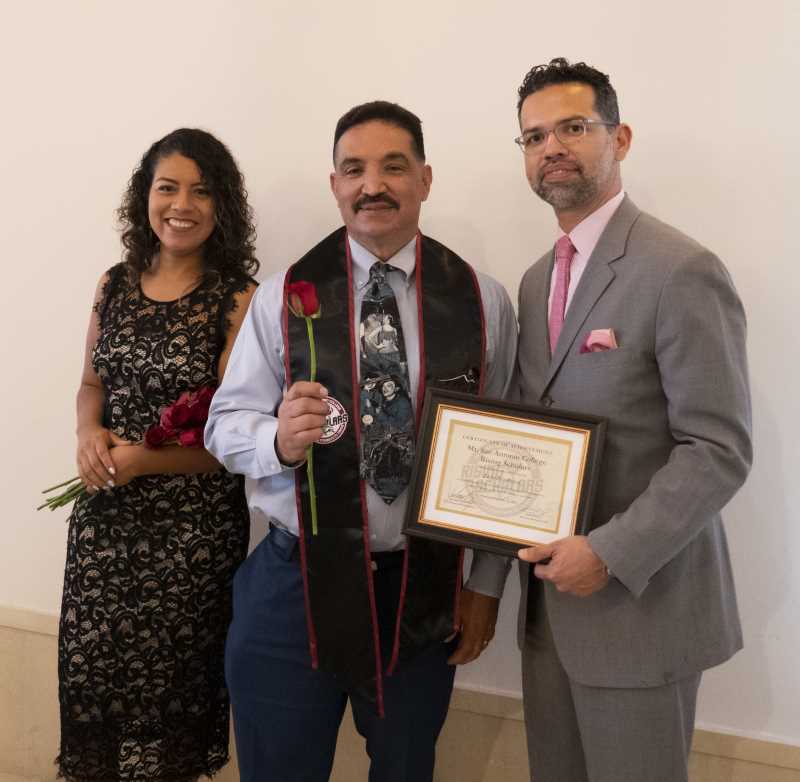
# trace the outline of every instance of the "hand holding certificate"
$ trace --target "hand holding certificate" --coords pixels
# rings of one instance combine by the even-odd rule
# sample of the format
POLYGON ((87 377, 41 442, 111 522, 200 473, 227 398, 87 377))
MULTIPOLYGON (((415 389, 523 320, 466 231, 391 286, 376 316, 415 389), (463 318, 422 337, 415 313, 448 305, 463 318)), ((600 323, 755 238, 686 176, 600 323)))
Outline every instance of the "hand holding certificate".
POLYGON ((523 546, 550 543, 565 536, 587 532, 605 428, 604 419, 562 411, 558 412, 429 388, 426 397, 405 531, 410 534, 513 556, 523 546))

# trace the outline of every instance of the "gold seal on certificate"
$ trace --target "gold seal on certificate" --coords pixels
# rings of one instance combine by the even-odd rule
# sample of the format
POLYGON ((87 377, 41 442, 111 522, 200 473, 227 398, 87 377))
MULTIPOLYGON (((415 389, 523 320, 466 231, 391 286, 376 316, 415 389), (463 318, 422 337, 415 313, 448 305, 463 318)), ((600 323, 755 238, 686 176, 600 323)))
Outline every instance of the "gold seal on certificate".
POLYGON ((506 554, 513 554, 519 547, 549 542, 587 529, 605 427, 604 419, 562 411, 558 412, 434 389, 427 392, 415 467, 405 529, 406 533, 506 554))

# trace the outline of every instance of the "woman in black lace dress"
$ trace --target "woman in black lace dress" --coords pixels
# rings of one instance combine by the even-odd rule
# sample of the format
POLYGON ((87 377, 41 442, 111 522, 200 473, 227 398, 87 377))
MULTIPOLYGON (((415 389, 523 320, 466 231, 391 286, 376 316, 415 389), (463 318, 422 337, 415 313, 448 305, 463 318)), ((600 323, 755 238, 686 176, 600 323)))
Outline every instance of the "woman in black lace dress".
POLYGON ((85 366, 77 399, 78 469, 90 494, 76 503, 70 519, 59 640, 59 695, 61 718, 60 775, 73 782, 132 780, 159 782, 192 780, 220 769, 228 759, 228 699, 223 673, 224 640, 230 617, 231 576, 247 552, 249 522, 241 477, 227 474, 204 448, 168 445, 153 451, 142 444, 144 432, 182 392, 219 383, 237 332, 255 288, 254 228, 241 174, 227 148, 207 132, 181 129, 154 143, 135 170, 119 212, 123 228, 124 260, 101 278, 88 331, 85 366))

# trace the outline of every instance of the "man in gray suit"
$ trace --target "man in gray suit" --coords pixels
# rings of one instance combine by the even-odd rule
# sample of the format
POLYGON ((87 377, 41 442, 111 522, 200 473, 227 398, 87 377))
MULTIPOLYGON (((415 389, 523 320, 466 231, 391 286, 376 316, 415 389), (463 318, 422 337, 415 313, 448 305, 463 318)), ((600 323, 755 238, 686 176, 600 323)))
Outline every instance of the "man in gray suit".
POLYGON ((523 584, 521 616, 524 700, 532 778, 537 782, 675 782, 685 781, 701 672, 728 659, 741 647, 742 639, 729 557, 720 511, 744 481, 751 461, 749 396, 745 349, 745 315, 723 263, 700 244, 638 209, 622 189, 620 166, 631 146, 632 130, 620 122, 616 96, 607 76, 586 65, 558 59, 530 70, 520 88, 518 110, 526 173, 533 190, 554 208, 562 238, 525 273, 520 290, 519 389, 524 402, 607 417, 608 427, 591 532, 521 551, 523 584))

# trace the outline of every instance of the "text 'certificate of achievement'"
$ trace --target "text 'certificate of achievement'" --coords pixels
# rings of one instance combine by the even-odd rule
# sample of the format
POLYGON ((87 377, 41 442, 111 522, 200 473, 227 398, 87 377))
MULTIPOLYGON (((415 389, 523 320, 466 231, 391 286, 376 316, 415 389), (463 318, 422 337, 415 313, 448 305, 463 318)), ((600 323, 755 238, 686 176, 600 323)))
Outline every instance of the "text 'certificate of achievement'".
POLYGON ((587 531, 605 425, 603 419, 562 411, 557 412, 434 389, 427 392, 405 529, 407 533, 513 556, 520 547, 550 542, 566 536, 587 531))

